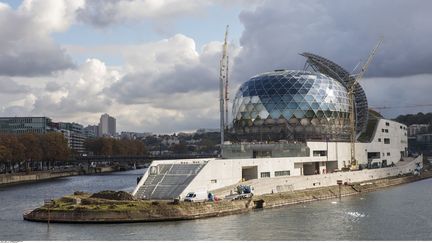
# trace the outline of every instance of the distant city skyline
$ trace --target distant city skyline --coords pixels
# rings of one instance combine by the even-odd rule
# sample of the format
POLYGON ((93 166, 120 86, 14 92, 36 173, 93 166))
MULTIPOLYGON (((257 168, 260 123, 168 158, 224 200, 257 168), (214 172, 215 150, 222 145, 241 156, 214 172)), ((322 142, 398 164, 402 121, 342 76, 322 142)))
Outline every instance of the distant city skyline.
MULTIPOLYGON (((432 53, 430 46, 432 17, 429 12, 432 2, 417 0, 410 1, 398 0, 367 1, 341 0, 332 1, 258 0, 211 1, 207 0, 133 0, 104 1, 100 0, 0 0, 0 50, 3 54, 0 58, 0 116, 44 116, 67 122, 77 122, 81 124, 98 124, 100 115, 106 113, 116 118, 118 131, 148 132, 170 134, 175 132, 218 127, 218 68, 225 25, 229 24, 230 88, 229 93, 232 101, 239 85, 256 74, 281 68, 302 69, 305 60, 298 53, 309 51, 325 56, 351 71, 360 61, 365 59, 379 38, 384 36, 384 42, 361 83, 365 90, 370 107, 399 107, 411 105, 432 104, 432 99, 429 94, 432 89, 432 53), (359 13, 367 13, 367 17, 352 14, 353 9, 359 13)), ((432 111, 432 107, 423 107, 382 109, 383 115, 390 119, 402 114, 432 111)))

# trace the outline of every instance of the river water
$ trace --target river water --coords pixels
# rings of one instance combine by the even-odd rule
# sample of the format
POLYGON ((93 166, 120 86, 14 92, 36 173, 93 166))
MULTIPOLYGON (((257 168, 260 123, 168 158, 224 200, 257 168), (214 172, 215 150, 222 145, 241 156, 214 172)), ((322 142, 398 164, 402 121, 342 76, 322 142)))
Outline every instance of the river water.
POLYGON ((93 192, 104 190, 121 190, 132 191, 136 182, 136 177, 143 174, 143 169, 102 175, 78 176, 0 188, 0 240, 163 240, 432 240, 432 179, 425 180, 357 196, 346 197, 341 200, 334 199, 274 209, 258 210, 246 214, 186 221, 122 224, 52 224, 48 228, 46 223, 27 222, 22 220, 22 211, 40 206, 44 199, 59 197, 79 190, 93 192))

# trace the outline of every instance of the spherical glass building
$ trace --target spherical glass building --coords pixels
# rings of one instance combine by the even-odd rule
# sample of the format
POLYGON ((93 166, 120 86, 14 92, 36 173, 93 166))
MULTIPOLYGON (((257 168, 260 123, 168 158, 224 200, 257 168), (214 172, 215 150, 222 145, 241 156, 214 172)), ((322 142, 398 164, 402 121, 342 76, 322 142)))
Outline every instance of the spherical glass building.
POLYGON ((233 110, 232 139, 243 141, 272 141, 285 140, 304 141, 316 140, 349 141, 349 101, 347 90, 343 84, 330 77, 320 73, 305 71, 278 70, 257 75, 241 85, 235 97, 233 104, 233 110))

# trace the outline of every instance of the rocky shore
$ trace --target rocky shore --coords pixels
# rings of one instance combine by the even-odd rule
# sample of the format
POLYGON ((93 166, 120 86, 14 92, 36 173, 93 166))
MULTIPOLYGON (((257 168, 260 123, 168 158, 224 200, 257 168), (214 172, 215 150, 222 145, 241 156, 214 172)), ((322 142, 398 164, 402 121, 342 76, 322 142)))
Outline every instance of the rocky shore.
POLYGON ((282 206, 328 199, 359 194, 377 190, 388 187, 416 181, 432 177, 432 171, 423 171, 421 175, 416 176, 412 175, 405 175, 396 177, 374 180, 360 183, 330 186, 290 192, 278 193, 255 196, 249 199, 230 201, 224 200, 215 202, 195 203, 168 201, 159 201, 139 200, 135 199, 129 194, 125 192, 102 192, 94 194, 79 192, 57 199, 38 208, 23 214, 24 220, 45 222, 49 221, 59 223, 119 223, 186 220, 243 213, 262 208, 272 208, 282 206))

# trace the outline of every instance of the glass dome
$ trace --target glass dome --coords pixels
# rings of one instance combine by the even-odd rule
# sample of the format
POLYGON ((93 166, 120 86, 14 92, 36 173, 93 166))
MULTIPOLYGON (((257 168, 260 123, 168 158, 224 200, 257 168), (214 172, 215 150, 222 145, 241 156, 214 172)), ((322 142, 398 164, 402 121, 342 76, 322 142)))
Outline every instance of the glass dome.
POLYGON ((233 104, 233 132, 235 137, 241 140, 300 140, 323 139, 348 141, 349 137, 349 100, 347 91, 343 84, 324 74, 306 71, 278 70, 257 75, 241 85, 235 97, 233 104))

